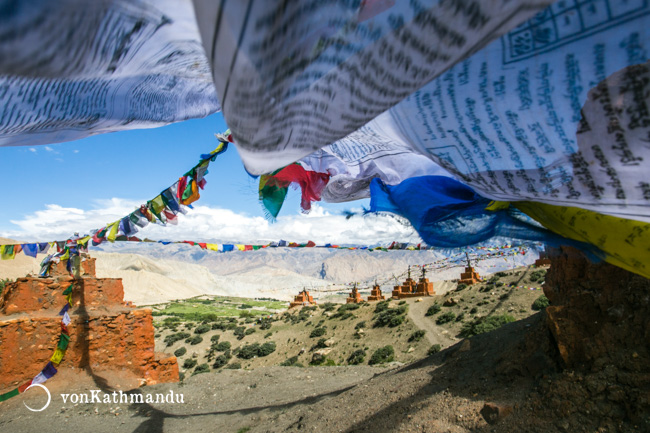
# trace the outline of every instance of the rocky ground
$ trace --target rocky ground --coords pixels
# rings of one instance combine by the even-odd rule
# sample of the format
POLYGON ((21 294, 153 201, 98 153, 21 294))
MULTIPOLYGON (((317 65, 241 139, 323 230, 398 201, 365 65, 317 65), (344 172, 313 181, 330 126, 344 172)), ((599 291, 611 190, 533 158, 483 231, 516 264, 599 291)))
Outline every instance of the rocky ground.
MULTIPOLYGON (((36 414, 25 409, 23 402, 36 407, 45 399, 38 391, 1 403, 0 426, 1 431, 188 431, 251 432, 307 431, 384 432, 650 432, 650 328, 647 316, 650 305, 650 282, 607 265, 591 265, 562 251, 547 277, 547 293, 553 304, 544 311, 530 315, 530 303, 539 295, 523 274, 503 276, 504 285, 488 284, 451 292, 437 299, 439 304, 457 298, 433 316, 422 316, 437 301, 409 302, 401 336, 395 327, 393 337, 396 348, 419 322, 430 320, 437 328, 430 327, 418 346, 420 351, 439 340, 443 350, 409 362, 408 345, 395 350, 398 362, 377 366, 345 364, 346 332, 367 315, 372 318, 374 305, 351 311, 357 318, 331 319, 316 309, 311 317, 295 325, 304 329, 295 335, 305 342, 319 339, 307 336, 323 319, 331 338, 340 330, 327 357, 337 365, 308 367, 309 351, 300 360, 306 367, 280 367, 276 363, 294 352, 279 346, 265 359, 242 362, 242 369, 211 368, 209 373, 192 375, 193 369, 186 369, 184 382, 135 388, 131 393, 183 393, 185 404, 62 404, 61 393, 102 388, 103 378, 64 370, 47 384, 54 398, 49 408, 36 414), (526 317, 487 333, 464 339, 458 337, 467 324, 488 313, 520 315, 526 317), (448 312, 466 316, 437 325, 437 318, 448 312)), ((244 344, 265 336, 259 331, 236 340, 233 331, 209 330, 221 339, 244 344)), ((289 326, 290 319, 272 324, 276 326, 289 326)), ((229 364, 239 360, 234 354, 229 364)))

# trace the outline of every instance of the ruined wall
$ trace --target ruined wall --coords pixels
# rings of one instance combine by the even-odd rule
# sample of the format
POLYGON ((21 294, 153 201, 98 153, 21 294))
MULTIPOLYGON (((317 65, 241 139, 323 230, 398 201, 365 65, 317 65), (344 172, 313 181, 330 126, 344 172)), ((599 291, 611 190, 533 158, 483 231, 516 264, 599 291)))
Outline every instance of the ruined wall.
MULTIPOLYGON (((21 278, 6 287, 0 299, 0 391, 14 387, 33 377, 45 366, 52 355, 59 339, 61 318, 58 314, 65 302, 62 292, 72 284, 72 306, 69 311, 72 322, 68 326, 71 337, 69 347, 59 368, 81 368, 96 373, 116 371, 130 375, 146 384, 179 381, 178 365, 175 357, 155 353, 153 319, 150 309, 137 309, 124 305, 122 279, 86 277, 75 280, 67 276, 50 278, 21 278)), ((93 270, 94 266, 85 270, 93 270)))

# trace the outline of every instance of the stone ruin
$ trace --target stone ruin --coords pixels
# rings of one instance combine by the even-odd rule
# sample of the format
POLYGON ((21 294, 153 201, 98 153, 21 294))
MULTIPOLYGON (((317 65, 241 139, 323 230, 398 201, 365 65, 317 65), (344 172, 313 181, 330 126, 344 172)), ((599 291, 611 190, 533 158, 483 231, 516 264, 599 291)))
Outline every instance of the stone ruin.
POLYGON ((551 261, 546 252, 540 252, 540 256, 539 257, 535 262, 535 266, 538 267, 545 266, 549 266, 551 265, 551 261))
POLYGON ((118 278, 95 278, 95 259, 91 258, 82 262, 82 278, 74 279, 66 272, 64 262, 52 268, 52 276, 48 278, 25 277, 7 285, 0 298, 0 394, 31 379, 45 367, 57 346, 60 333, 61 317, 59 313, 66 302, 62 292, 72 284, 72 306, 68 312, 72 320, 68 327, 70 334, 70 342, 59 369, 77 368, 102 376, 110 377, 110 372, 115 372, 121 378, 133 378, 135 383, 148 384, 179 381, 179 371, 176 357, 154 352, 154 330, 151 310, 147 308, 139 309, 125 304, 122 280, 118 278))
POLYGON ((363 302, 363 299, 362 299, 360 294, 357 289, 356 285, 355 285, 352 290, 349 296, 346 300, 346 304, 355 303, 359 303, 363 302))
POLYGON ((371 291, 371 295, 368 297, 368 301, 380 301, 385 299, 385 296, 383 296, 379 285, 375 284, 372 289, 371 291))
POLYGON ((302 289, 304 290, 295 297, 293 302, 290 302, 289 308, 292 308, 300 306, 306 306, 317 305, 313 298, 306 289, 302 289))
POLYGON ((392 292, 392 297, 395 299, 400 299, 414 297, 432 296, 436 294, 433 287, 433 283, 428 280, 425 276, 425 271, 423 268, 422 276, 417 284, 410 276, 410 269, 409 267, 408 276, 404 283, 400 286, 394 286, 394 290, 392 292))

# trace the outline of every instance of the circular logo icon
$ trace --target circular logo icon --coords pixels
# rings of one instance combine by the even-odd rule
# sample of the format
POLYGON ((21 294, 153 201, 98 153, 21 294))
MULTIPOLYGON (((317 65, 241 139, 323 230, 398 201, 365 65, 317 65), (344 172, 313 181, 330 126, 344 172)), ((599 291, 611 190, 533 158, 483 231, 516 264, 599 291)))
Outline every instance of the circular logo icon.
POLYGON ((24 402, 25 407, 31 411, 38 412, 45 410, 49 405, 51 401, 51 395, 49 391, 44 385, 40 384, 32 384, 26 388, 24 392, 28 390, 33 387, 39 387, 46 391, 47 397, 47 403, 40 409, 34 409, 30 407, 24 402))

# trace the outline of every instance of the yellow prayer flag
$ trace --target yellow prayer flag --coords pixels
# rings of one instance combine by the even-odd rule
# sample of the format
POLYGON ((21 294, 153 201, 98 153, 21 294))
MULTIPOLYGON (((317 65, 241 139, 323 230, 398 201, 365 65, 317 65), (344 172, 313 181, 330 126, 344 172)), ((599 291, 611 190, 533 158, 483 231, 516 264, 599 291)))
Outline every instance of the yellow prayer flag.
POLYGON ((218 248, 218 244, 216 244, 206 243, 206 248, 209 250, 215 251, 219 251, 218 248))
POLYGON ((114 242, 117 236, 118 231, 119 227, 119 220, 118 220, 107 227, 109 233, 106 239, 110 242, 114 242))
POLYGON ((65 353, 65 351, 64 351, 59 348, 57 348, 51 358, 51 362, 57 364, 59 364, 62 360, 65 353))
POLYGON ((245 249, 245 245, 240 244, 236 244, 235 247, 240 251, 244 251, 245 249))

